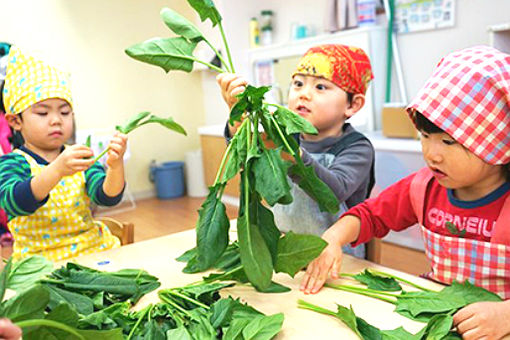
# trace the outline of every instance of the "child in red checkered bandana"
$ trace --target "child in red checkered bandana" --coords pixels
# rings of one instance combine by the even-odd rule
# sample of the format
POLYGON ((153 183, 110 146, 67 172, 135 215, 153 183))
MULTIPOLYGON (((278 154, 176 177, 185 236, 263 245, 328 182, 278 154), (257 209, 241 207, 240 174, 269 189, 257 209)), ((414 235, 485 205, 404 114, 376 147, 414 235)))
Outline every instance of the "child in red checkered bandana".
MULTIPOLYGON (((373 77, 369 59, 361 48, 330 44, 314 47, 308 50, 299 62, 292 76, 288 100, 289 109, 300 115, 310 122, 318 131, 317 135, 303 134, 299 136, 301 156, 305 165, 311 165, 317 174, 333 191, 340 202, 340 212, 336 214, 321 212, 316 202, 311 198, 295 183, 290 181, 293 203, 286 205, 276 204, 272 209, 278 229, 283 232, 292 231, 298 233, 320 235, 336 221, 341 214, 351 207, 363 201, 369 195, 373 181, 373 170, 374 150, 368 139, 354 129, 346 120, 355 114, 364 106, 367 87, 373 77)), ((225 101, 231 106, 237 101, 235 95, 241 93, 247 83, 243 78, 235 74, 219 74, 218 81, 225 101)), ((365 255, 364 244, 353 248, 347 244, 343 251, 363 259, 365 255)), ((226 135, 232 135, 236 127, 227 126, 226 135)))
MULTIPOLYGON (((428 166, 389 187, 377 197, 366 201, 351 209, 322 236, 329 244, 322 254, 308 266, 301 288, 305 293, 315 293, 321 288, 329 274, 337 279, 342 257, 341 246, 347 244, 357 245, 374 237, 384 237, 390 230, 399 231, 420 223, 427 256, 431 264, 430 278, 446 284, 468 281, 500 295, 504 299, 510 299, 510 183, 509 179, 510 145, 510 56, 490 47, 477 46, 452 53, 441 60, 431 77, 407 109, 421 135, 423 156, 428 166)), ((454 314, 454 324, 464 339, 498 339, 510 333, 510 300, 500 302, 486 302, 471 304, 454 314)))

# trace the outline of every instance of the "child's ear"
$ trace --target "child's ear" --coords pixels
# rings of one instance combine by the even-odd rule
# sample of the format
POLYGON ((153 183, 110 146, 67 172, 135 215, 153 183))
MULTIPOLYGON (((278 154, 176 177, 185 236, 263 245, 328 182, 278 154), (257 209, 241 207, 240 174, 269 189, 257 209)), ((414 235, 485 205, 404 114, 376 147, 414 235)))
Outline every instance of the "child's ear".
POLYGON ((20 131, 21 129, 21 125, 22 125, 20 116, 18 115, 10 114, 6 114, 5 117, 10 127, 17 131, 20 131))
POLYGON ((354 94, 352 98, 351 102, 345 114, 348 118, 352 116, 356 113, 364 106, 365 100, 365 95, 361 94, 354 94))

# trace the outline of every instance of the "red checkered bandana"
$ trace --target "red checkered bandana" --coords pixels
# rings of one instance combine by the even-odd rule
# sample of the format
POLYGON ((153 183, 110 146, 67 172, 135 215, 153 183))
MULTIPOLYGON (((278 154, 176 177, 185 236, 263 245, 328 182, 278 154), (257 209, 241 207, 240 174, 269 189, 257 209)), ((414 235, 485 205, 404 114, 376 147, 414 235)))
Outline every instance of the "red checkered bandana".
POLYGON ((501 52, 493 48, 485 46, 476 46, 449 54, 441 60, 434 71, 432 76, 407 108, 409 114, 413 117, 415 110, 421 113, 429 120, 484 161, 493 165, 510 163, 510 55, 501 52))
POLYGON ((332 82, 346 92, 356 94, 365 94, 369 83, 373 78, 370 61, 368 57, 361 48, 354 47, 337 44, 330 44, 326 45, 322 45, 310 48, 300 60, 293 75, 299 74, 325 78, 332 82))

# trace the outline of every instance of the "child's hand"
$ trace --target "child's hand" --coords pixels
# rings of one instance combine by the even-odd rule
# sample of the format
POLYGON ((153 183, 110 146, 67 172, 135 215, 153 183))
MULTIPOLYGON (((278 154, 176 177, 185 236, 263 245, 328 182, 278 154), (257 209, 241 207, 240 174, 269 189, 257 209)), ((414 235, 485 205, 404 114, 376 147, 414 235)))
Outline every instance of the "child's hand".
POLYGON ((308 265, 306 272, 301 284, 300 289, 302 291, 306 294, 316 294, 322 287, 330 274, 332 278, 337 279, 341 266, 343 253, 341 245, 334 233, 327 233, 332 230, 330 229, 323 234, 322 238, 328 242, 328 245, 319 256, 308 265))
POLYGON ((453 323, 457 328, 457 332, 462 335, 463 340, 480 339, 500 339, 510 333, 510 301, 504 301, 502 302, 479 302, 471 304, 459 310, 453 317, 453 323))
POLYGON ((0 339, 9 340, 16 340, 20 339, 22 334, 22 330, 17 326, 12 323, 11 320, 5 318, 1 318, 3 319, 0 319, 0 339))
POLYGON ((77 172, 87 170, 95 161, 91 158, 93 154, 92 150, 88 146, 80 145, 76 144, 65 148, 63 152, 57 157, 53 163, 61 177, 72 175, 77 172))
POLYGON ((114 169, 123 166, 123 157, 127 147, 127 139, 128 139, 127 135, 119 132, 116 132, 113 137, 108 147, 109 149, 108 153, 108 157, 106 163, 110 169, 114 169))
POLYGON ((236 102, 237 104, 238 99, 236 96, 244 91, 247 84, 246 79, 236 74, 228 73, 220 73, 216 78, 219 85, 221 89, 222 96, 224 100, 231 109, 236 102))

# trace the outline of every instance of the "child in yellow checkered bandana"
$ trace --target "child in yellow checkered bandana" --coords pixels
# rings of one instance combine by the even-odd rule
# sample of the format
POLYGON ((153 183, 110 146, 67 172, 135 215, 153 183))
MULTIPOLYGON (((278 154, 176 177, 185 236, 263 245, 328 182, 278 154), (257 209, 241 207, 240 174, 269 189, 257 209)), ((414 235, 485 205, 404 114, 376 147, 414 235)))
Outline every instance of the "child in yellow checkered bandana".
POLYGON ((126 148, 127 136, 119 133, 115 135, 109 146, 106 171, 99 163, 94 163, 92 149, 83 145, 64 145, 73 133, 73 106, 68 75, 53 67, 24 53, 14 46, 9 53, 6 77, 2 93, 7 119, 11 127, 22 135, 24 144, 13 152, 0 157, 0 205, 9 215, 8 225, 15 239, 13 256, 16 260, 36 254, 42 255, 51 260, 59 260, 120 246, 119 241, 104 224, 93 220, 90 209, 90 200, 101 205, 113 205, 118 203, 122 197, 125 182, 124 178, 123 157, 126 148))

